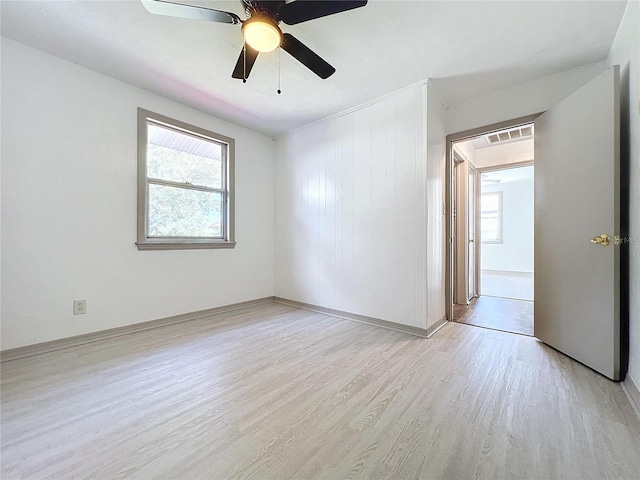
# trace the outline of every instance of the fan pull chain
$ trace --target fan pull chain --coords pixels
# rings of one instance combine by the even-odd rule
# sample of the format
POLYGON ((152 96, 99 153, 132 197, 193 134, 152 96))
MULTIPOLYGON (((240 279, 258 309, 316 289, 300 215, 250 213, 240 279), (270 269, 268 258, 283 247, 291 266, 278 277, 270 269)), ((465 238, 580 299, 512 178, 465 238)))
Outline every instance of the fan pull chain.
POLYGON ((277 93, 280 94, 281 94, 281 49, 278 49, 278 88, 277 93))
POLYGON ((246 54, 247 50, 246 45, 246 41, 243 46, 243 83, 247 83, 246 64, 246 54))

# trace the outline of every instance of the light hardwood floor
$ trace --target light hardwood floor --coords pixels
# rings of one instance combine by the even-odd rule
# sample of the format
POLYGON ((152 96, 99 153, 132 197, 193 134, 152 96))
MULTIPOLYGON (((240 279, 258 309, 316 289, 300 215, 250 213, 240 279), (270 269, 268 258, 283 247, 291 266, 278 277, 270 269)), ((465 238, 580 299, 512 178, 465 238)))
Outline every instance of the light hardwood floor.
POLYGON ((457 322, 489 328, 532 336, 534 332, 534 305, 532 301, 485 296, 473 298, 469 305, 454 305, 453 312, 453 319, 457 322))
POLYGON ((232 479, 483 478, 638 478, 640 474, 640 423, 619 386, 531 338, 450 322, 429 340, 282 305, 268 304, 219 315, 217 323, 205 318, 2 364, 1 478, 119 478, 232 479))

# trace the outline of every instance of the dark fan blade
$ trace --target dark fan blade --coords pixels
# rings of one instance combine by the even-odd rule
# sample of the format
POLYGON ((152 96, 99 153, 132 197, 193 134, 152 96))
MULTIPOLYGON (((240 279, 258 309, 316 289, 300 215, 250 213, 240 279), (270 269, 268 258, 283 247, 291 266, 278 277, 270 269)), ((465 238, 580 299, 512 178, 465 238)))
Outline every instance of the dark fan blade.
POLYGON ((329 64, 310 49, 290 34, 284 32, 281 48, 282 48, 321 78, 325 79, 335 73, 335 68, 329 64))
POLYGON ((282 6, 279 12, 279 18, 287 24, 292 25, 346 11, 367 5, 367 0, 354 1, 332 0, 297 0, 282 6))
POLYGON ((163 0, 141 0, 145 8, 150 12, 154 14, 177 17, 218 22, 232 24, 237 24, 241 22, 240 17, 233 13, 200 7, 174 3, 163 0))
POLYGON ((241 79, 247 79, 258 55, 258 51, 254 50, 254 49, 247 45, 242 49, 239 58, 233 71, 232 78, 241 79), (246 63, 245 60, 245 49, 246 47, 246 63))

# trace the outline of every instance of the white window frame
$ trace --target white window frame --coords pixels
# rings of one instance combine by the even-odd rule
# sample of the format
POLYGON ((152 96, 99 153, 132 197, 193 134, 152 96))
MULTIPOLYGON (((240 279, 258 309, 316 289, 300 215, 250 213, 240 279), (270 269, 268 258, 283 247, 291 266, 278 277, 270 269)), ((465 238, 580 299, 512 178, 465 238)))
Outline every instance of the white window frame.
POLYGON ((234 248, 236 243, 234 233, 234 184, 235 140, 208 130, 138 107, 138 217, 137 240, 136 244, 139 250, 209 249, 216 248, 234 248), (148 126, 151 123, 188 135, 222 145, 222 188, 207 188, 174 182, 147 178, 147 160, 148 126), (149 217, 149 187, 150 183, 188 189, 212 191, 222 193, 223 201, 223 225, 221 237, 150 237, 148 233, 149 217))
POLYGON ((481 236, 482 236, 481 240, 483 244, 503 244, 503 191, 496 191, 494 192, 486 192, 481 194, 480 209, 480 219, 481 223, 480 226, 481 236), (485 239, 482 235, 482 223, 483 217, 482 202, 482 198, 486 196, 497 196, 498 200, 497 201, 497 238, 493 239, 485 239))

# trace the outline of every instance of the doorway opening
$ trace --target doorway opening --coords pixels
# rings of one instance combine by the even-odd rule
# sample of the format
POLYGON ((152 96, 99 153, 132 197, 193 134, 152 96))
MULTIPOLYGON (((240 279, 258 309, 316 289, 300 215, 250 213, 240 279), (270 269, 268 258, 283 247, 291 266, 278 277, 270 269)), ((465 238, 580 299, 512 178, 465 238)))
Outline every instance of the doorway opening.
POLYGON ((531 117, 449 137, 449 209, 450 255, 448 284, 450 288, 450 320, 462 323, 527 335, 533 335, 534 227, 534 128, 531 117))
POLYGON ((454 260, 454 245, 462 243, 454 235, 454 143, 480 136, 535 123, 535 292, 534 335, 538 340, 614 381, 623 379, 626 372, 625 345, 621 341, 625 325, 620 322, 625 310, 621 306, 621 255, 622 243, 620 209, 620 68, 615 64, 541 113, 499 124, 447 136, 445 188, 446 256, 446 296, 447 320, 453 320, 454 293, 459 298, 459 288, 469 289, 455 277, 454 260))

